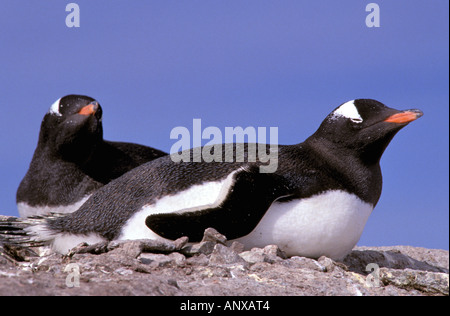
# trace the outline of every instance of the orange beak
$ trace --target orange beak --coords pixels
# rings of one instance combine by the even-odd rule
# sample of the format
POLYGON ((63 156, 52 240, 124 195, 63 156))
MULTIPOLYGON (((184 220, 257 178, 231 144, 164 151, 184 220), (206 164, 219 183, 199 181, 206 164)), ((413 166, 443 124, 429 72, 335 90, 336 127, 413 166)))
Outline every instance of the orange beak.
POLYGON ((95 114, 98 109, 98 104, 97 102, 93 102, 83 107, 78 113, 78 114, 87 116, 95 114))
POLYGON ((388 122, 402 124, 408 123, 413 121, 417 119, 423 115, 422 111, 416 110, 409 110, 402 112, 392 115, 383 121, 388 122))

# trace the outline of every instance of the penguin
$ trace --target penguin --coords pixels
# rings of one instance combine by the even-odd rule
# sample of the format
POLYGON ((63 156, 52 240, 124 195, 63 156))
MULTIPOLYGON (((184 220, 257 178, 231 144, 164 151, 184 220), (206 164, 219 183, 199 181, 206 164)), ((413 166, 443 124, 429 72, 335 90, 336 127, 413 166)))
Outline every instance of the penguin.
MULTIPOLYGON (((279 145, 277 149, 278 163, 275 172, 261 172, 260 167, 265 164, 259 158, 254 161, 214 162, 192 159, 197 151, 189 150, 191 160, 187 162, 177 161, 172 154, 144 164, 128 172, 97 190, 77 211, 65 216, 50 218, 27 228, 29 238, 49 242, 55 251, 63 253, 82 242, 90 244, 115 240, 153 239, 173 240, 186 235, 191 243, 200 241, 206 228, 211 227, 225 235, 230 242, 239 241, 248 249, 276 243, 288 256, 303 256, 313 258, 325 256, 335 259, 343 258, 356 244, 372 211, 380 198, 382 186, 382 176, 379 162, 384 151, 397 132, 424 114, 419 110, 398 111, 372 99, 357 99, 342 104, 328 115, 314 134, 301 143, 292 145, 279 145)), ((202 148, 206 150, 222 150, 222 157, 226 146, 202 148)), ((246 144, 243 150, 248 155, 250 144, 246 144)), ((271 150, 268 145, 260 147, 267 152, 271 150)))
POLYGON ((144 163, 166 155, 163 151, 141 145, 131 143, 107 141, 103 139, 102 118, 102 109, 99 103, 91 97, 80 95, 67 95, 54 102, 44 117, 41 124, 38 142, 28 170, 21 182, 16 193, 16 199, 19 215, 25 217, 53 212, 62 213, 70 213, 78 209, 88 198, 91 194, 104 185, 128 171, 144 163))

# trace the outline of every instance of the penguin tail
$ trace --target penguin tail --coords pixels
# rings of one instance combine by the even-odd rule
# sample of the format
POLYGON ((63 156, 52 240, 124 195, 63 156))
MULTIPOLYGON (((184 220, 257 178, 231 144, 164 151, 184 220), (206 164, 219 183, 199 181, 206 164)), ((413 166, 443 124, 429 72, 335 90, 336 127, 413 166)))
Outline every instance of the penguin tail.
POLYGON ((25 218, 21 218, 10 216, 4 216, 0 215, 0 244, 4 244, 19 247, 41 247, 50 244, 54 237, 52 233, 47 228, 47 220, 62 216, 63 214, 52 213, 48 215, 38 215, 25 218))

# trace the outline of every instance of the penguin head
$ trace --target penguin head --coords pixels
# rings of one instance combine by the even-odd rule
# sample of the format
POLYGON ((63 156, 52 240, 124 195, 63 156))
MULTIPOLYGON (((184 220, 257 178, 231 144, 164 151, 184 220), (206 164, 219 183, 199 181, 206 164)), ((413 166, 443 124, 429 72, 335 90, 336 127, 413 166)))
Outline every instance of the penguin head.
POLYGON ((331 112, 322 123, 319 128, 310 138, 315 139, 324 139, 328 145, 346 151, 354 153, 368 163, 377 163, 391 140, 399 130, 423 115, 422 111, 415 109, 402 111, 390 108, 375 100, 369 99, 358 99, 344 103, 331 112))
POLYGON ((66 159, 72 160, 87 159, 97 143, 103 140, 102 117, 102 109, 99 103, 94 99, 90 97, 81 95, 67 95, 54 102, 47 113, 44 117, 41 126, 39 141, 40 145, 50 148, 55 154, 62 155, 66 159))

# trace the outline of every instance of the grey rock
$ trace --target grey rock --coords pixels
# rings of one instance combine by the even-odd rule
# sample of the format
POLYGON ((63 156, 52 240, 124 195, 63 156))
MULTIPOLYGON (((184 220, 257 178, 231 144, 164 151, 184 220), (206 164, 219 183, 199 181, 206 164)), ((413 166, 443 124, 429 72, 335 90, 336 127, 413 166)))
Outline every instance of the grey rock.
POLYGON ((296 256, 283 260, 282 264, 289 268, 295 269, 299 269, 310 270, 321 272, 326 272, 326 267, 320 264, 317 260, 309 258, 296 256))
POLYGON ((199 254, 186 259, 186 264, 193 266, 207 266, 209 263, 209 259, 207 255, 203 254, 199 254))
POLYGON ((273 263, 287 258, 285 254, 278 246, 274 245, 269 245, 263 248, 254 248, 249 251, 245 251, 239 254, 244 260, 251 264, 260 262, 264 262, 273 263))
POLYGON ((317 262, 320 266, 324 272, 330 272, 335 270, 336 264, 333 260, 327 257, 323 256, 319 257, 321 258, 318 258, 317 262))
POLYGON ((201 254, 208 255, 212 253, 216 244, 215 242, 211 241, 203 241, 201 242, 193 245, 187 246, 182 249, 182 253, 186 254, 184 255, 192 256, 201 254))
POLYGON ((192 256, 201 254, 210 255, 214 250, 216 244, 226 245, 227 239, 226 237, 213 228, 207 228, 204 233, 204 235, 200 243, 195 244, 184 247, 181 251, 184 254, 188 256, 192 256))
POLYGON ((140 263, 147 264, 151 264, 155 267, 161 267, 168 266, 172 261, 168 256, 161 254, 146 253, 142 253, 139 257, 138 259, 140 263))
POLYGON ((272 295, 287 295, 404 296, 449 296, 448 251, 403 246, 389 247, 358 247, 339 263, 323 256, 317 260, 301 257, 286 258, 278 247, 271 245, 246 251, 238 244, 227 247, 217 240, 204 240, 202 246, 195 244, 189 246, 200 248, 213 245, 212 251, 188 256, 183 254, 188 240, 184 239, 176 243, 169 242, 155 243, 144 240, 109 243, 105 249, 103 245, 81 246, 68 257, 46 251, 31 251, 27 248, 11 251, 10 247, 0 244, 0 295, 15 295, 19 296, 38 295, 154 295, 158 296, 203 295, 233 296, 238 295, 263 296, 272 295), (78 287, 75 282, 74 271, 78 271, 78 287))
POLYGON ((244 251, 245 247, 242 243, 238 242, 237 243, 236 241, 232 243, 230 247, 232 251, 233 251, 239 254, 240 253, 244 251))
POLYGON ((349 271, 348 267, 344 264, 340 262, 333 261, 333 260, 327 257, 323 256, 322 255, 319 259, 318 257, 317 263, 322 269, 325 272, 339 271, 346 270, 344 271, 349 271))
POLYGON ((2 245, 0 245, 0 267, 4 267, 11 266, 11 267, 15 265, 16 260, 9 255, 4 249, 2 245))
POLYGON ((168 255, 151 253, 141 253, 139 257, 138 258, 139 262, 145 264, 149 264, 153 267, 160 267, 177 266, 183 266, 186 260, 185 256, 179 253, 172 253, 168 255))
POLYGON ((160 240, 152 240, 146 239, 130 241, 118 242, 123 245, 128 243, 132 243, 136 244, 141 252, 169 253, 181 250, 188 242, 188 237, 182 237, 174 241, 160 240))
POLYGON ((442 272, 447 273, 449 272, 448 261, 448 251, 409 247, 401 246, 396 247, 356 247, 342 262, 346 265, 353 271, 359 273, 365 273, 367 265, 371 263, 376 263, 380 268, 382 267, 396 269, 403 269, 407 268, 417 270, 421 270, 433 272, 442 272))
POLYGON ((223 245, 226 245, 227 239, 224 235, 220 234, 218 231, 213 228, 207 228, 204 233, 203 239, 201 241, 203 242, 210 241, 215 243, 219 243, 223 245))
POLYGON ((266 255, 270 257, 278 257, 282 259, 286 259, 287 257, 285 253, 276 245, 267 245, 265 248, 264 246, 263 253, 266 255))
POLYGON ((108 246, 108 250, 120 255, 132 258, 136 258, 142 253, 143 245, 142 246, 143 241, 139 240, 133 240, 135 241, 117 242, 111 242, 108 246))
POLYGON ((260 262, 265 262, 265 258, 266 256, 262 253, 254 251, 245 251, 241 253, 240 252, 239 256, 249 263, 252 264, 260 262))
POLYGON ((216 244, 212 253, 209 260, 209 264, 212 265, 220 265, 241 264, 247 267, 247 262, 238 254, 229 248, 221 244, 216 244))
POLYGON ((396 269, 380 268, 380 279, 385 286, 390 284, 405 289, 413 289, 432 294, 436 294, 449 295, 449 274, 437 272, 421 271, 410 269, 398 270, 396 269))

